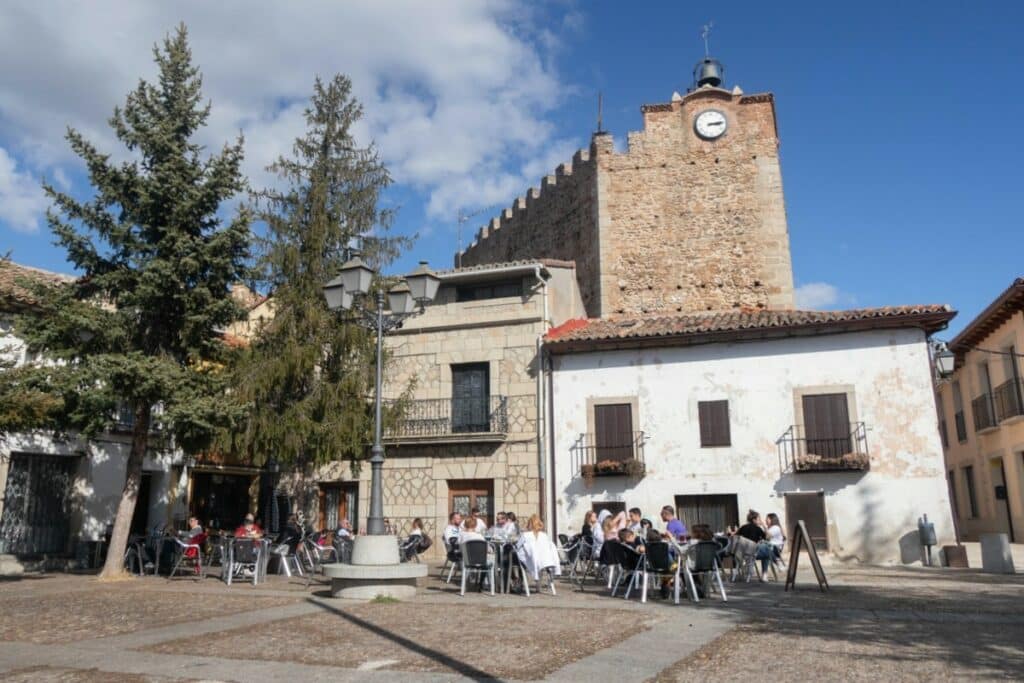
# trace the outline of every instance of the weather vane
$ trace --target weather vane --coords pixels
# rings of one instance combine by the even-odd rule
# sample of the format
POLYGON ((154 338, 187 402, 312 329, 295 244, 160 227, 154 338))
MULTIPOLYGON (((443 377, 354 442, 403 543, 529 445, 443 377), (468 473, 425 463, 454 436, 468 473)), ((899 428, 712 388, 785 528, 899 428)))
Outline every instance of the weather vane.
POLYGON ((705 47, 705 57, 709 57, 709 44, 708 39, 713 27, 713 22, 709 21, 708 23, 702 26, 701 34, 701 38, 703 39, 705 47))

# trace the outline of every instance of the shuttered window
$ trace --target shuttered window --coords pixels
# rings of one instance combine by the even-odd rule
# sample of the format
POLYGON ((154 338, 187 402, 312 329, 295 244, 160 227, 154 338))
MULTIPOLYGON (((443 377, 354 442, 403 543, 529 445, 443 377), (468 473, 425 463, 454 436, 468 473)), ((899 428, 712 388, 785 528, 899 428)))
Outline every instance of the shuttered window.
POLYGON ((802 401, 807 453, 827 457, 840 457, 852 451, 851 430, 846 394, 843 393, 804 395, 802 401))
POLYGON ((626 460, 634 457, 633 450, 633 434, 631 405, 627 403, 613 404, 595 405, 594 409, 596 458, 598 463, 604 460, 626 460))
POLYGON ((701 447, 718 447, 731 445, 731 439, 728 404, 728 400, 719 400, 717 401, 702 401, 698 403, 701 447))

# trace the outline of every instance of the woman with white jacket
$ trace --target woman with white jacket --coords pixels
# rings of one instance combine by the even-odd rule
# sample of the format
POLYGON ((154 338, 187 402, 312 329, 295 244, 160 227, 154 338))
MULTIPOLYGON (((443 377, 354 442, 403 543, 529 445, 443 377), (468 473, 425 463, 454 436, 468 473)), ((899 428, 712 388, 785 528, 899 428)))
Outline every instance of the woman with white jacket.
MULTIPOLYGON (((517 543, 516 550, 520 562, 528 577, 538 582, 538 589, 541 571, 549 570, 555 575, 561 575, 561 563, 556 547, 549 537, 543 530, 544 525, 539 516, 535 514, 529 518, 525 532, 521 534, 517 543)), ((555 592, 552 581, 552 592, 555 592)))

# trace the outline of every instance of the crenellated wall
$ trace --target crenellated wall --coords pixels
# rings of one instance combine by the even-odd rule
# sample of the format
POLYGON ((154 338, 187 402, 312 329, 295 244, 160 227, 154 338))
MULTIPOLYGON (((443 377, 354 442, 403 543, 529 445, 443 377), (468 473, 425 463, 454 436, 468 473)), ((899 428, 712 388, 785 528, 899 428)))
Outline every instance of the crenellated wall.
POLYGON ((773 98, 770 94, 745 96, 737 90, 703 88, 669 103, 643 106, 643 130, 629 134, 626 152, 616 152, 611 134, 594 135, 589 151, 579 151, 570 166, 564 166, 478 232, 476 241, 461 254, 463 266, 531 258, 556 258, 576 261, 580 290, 590 317, 627 313, 707 311, 740 307, 793 308, 793 283, 773 98), (709 107, 725 113, 729 130, 715 141, 698 138, 693 128, 694 117, 709 107))

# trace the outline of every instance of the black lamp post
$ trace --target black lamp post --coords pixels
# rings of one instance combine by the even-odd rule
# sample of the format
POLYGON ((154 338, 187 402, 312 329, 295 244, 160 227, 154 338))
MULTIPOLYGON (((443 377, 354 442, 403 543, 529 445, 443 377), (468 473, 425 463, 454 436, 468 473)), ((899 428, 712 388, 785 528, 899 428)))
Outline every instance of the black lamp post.
POLYGON ((371 490, 369 515, 367 519, 367 533, 372 536, 385 534, 383 512, 382 467, 385 459, 382 441, 382 359, 384 334, 397 327, 408 317, 422 313, 426 304, 434 300, 441 280, 428 268, 426 261, 386 293, 378 287, 375 298, 377 304, 372 309, 369 305, 369 296, 375 273, 356 253, 342 267, 340 275, 327 283, 323 288, 328 307, 331 311, 350 311, 356 315, 355 322, 376 332, 376 367, 374 441, 371 452, 371 490), (388 311, 384 310, 387 297, 388 311))

